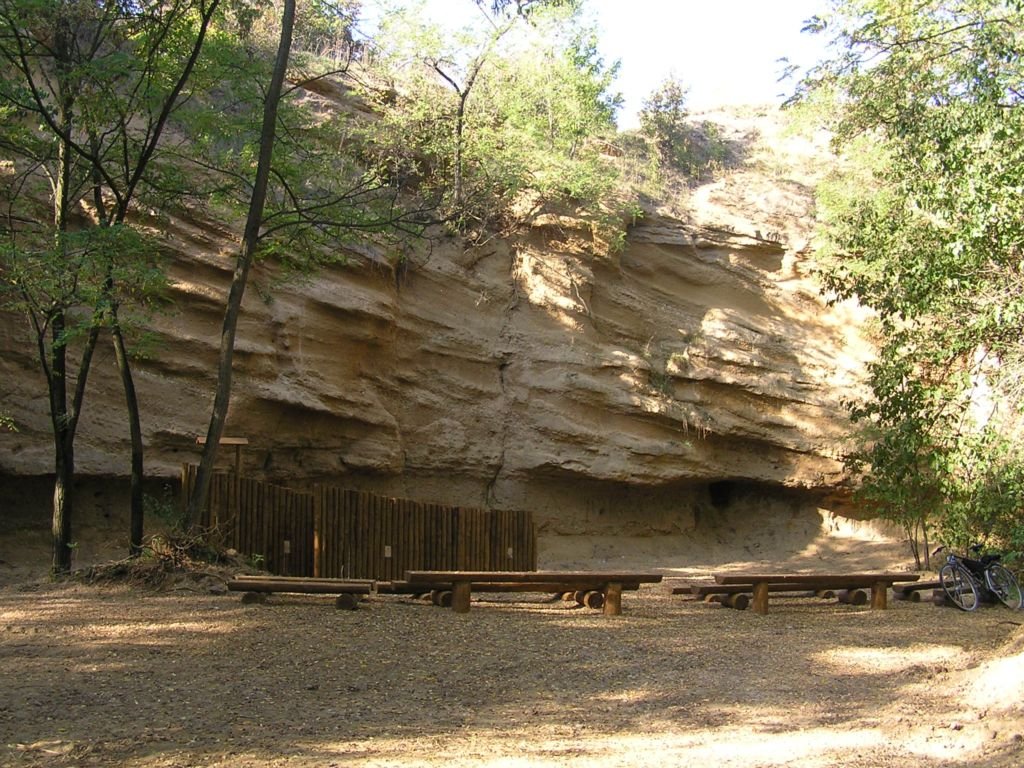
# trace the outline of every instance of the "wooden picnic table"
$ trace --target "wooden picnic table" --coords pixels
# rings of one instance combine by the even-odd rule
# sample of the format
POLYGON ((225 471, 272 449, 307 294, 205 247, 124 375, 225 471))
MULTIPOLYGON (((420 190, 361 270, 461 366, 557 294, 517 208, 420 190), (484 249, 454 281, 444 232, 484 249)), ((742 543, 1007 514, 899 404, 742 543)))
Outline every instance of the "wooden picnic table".
POLYGON ((808 573, 722 573, 714 574, 716 583, 724 586, 749 585, 753 594, 752 608, 757 613, 765 615, 768 611, 768 597, 772 587, 794 587, 799 586, 813 591, 865 589, 871 588, 871 609, 887 609, 887 591, 897 582, 913 582, 919 580, 919 574, 903 573, 856 573, 834 574, 808 573))
POLYGON ((624 590, 638 590, 641 583, 659 583, 662 579, 662 574, 625 572, 556 571, 406 571, 405 580, 409 585, 422 585, 426 588, 450 587, 452 594, 451 608, 458 613, 469 612, 471 594, 474 589, 492 592, 549 592, 600 591, 603 595, 603 611, 605 615, 621 615, 621 595, 624 590))

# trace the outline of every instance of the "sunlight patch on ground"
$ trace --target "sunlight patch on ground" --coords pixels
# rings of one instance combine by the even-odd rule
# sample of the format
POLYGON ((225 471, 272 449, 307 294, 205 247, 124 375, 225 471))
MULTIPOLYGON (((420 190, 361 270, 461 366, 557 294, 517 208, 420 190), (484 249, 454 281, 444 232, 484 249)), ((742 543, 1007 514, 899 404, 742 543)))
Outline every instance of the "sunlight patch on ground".
POLYGON ((837 675, 889 674, 912 669, 950 663, 962 655, 962 649, 957 646, 939 645, 918 645, 881 648, 859 647, 836 647, 816 654, 812 657, 817 663, 827 667, 829 673, 837 675))
POLYGON ((970 687, 969 697, 974 706, 988 707, 996 709, 1009 709, 1024 706, 1024 650, 1022 652, 1003 658, 990 661, 982 666, 978 675, 970 687))
MULTIPOLYGON (((447 766, 471 765, 477 768, 512 768, 546 766, 564 766, 571 763, 613 765, 705 765, 728 768, 758 768, 788 765, 800 760, 802 766, 835 766, 842 757, 850 757, 886 746, 886 737, 874 727, 848 730, 820 729, 777 734, 754 730, 745 731, 704 729, 670 733, 656 731, 630 734, 604 735, 590 731, 575 738, 546 738, 524 733, 518 739, 512 733, 497 741, 493 735, 478 739, 468 734, 447 743, 445 749, 433 744, 430 756, 422 761, 402 761, 404 766, 435 765, 442 756, 447 766)), ((374 739, 372 751, 353 750, 351 743, 320 747, 325 753, 344 759, 347 765, 389 765, 381 756, 389 754, 409 754, 410 744, 400 741, 374 739)))
POLYGON ((785 765, 796 760, 816 757, 821 760, 821 765, 833 765, 836 753, 855 753, 859 750, 877 747, 884 739, 875 729, 842 731, 827 729, 816 729, 796 733, 772 734, 758 732, 738 733, 706 732, 697 738, 681 739, 672 748, 685 751, 686 759, 694 764, 703 763, 719 766, 752 766, 785 765))
POLYGON ((930 735, 918 735, 914 738, 907 738, 903 744, 908 756, 927 758, 938 761, 944 766, 971 761, 981 750, 987 736, 983 730, 955 730, 945 727, 939 731, 930 735))
POLYGON ((106 640, 114 640, 121 641, 126 631, 146 633, 146 641, 141 645, 163 645, 180 642, 182 633, 227 635, 237 631, 237 627, 226 621, 218 622, 186 622, 132 622, 128 624, 93 624, 78 628, 75 633, 86 636, 100 645, 106 640))

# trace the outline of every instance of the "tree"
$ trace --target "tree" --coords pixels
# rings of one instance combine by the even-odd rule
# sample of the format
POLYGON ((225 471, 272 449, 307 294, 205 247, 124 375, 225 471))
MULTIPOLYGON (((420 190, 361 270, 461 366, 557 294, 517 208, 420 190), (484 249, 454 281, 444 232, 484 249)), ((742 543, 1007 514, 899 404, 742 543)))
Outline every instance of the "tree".
POLYGON ((264 103, 262 125, 258 147, 258 158, 245 226, 229 292, 221 335, 217 385, 211 418, 193 492, 188 502, 186 521, 190 525, 200 509, 205 505, 218 445, 222 436, 231 394, 233 354, 238 321, 245 290, 259 240, 268 188, 277 127, 277 115, 290 54, 295 15, 295 0, 284 0, 278 49, 264 103))
POLYGON ((452 165, 452 203, 456 209, 462 208, 465 200, 463 178, 464 171, 465 129, 467 104, 475 83, 494 48, 512 28, 515 21, 513 17, 496 26, 484 42, 480 50, 474 54, 467 64, 461 77, 452 71, 458 65, 440 58, 434 58, 431 62, 431 66, 438 75, 451 86, 457 97, 457 105, 455 111, 453 134, 454 154, 452 165))
POLYGON ((821 191, 823 234, 820 250, 825 286, 836 299, 854 297, 877 312, 880 354, 869 374, 873 397, 852 409, 855 420, 869 427, 850 464, 863 472, 862 497, 880 512, 903 522, 920 521, 935 524, 946 541, 980 537, 1011 548, 1024 549, 1019 527, 1009 524, 1004 508, 1024 509, 1020 451, 1020 374, 1024 368, 1024 201, 1019 192, 1024 184, 1024 17, 1019 4, 994 0, 927 0, 910 7, 894 0, 836 3, 831 17, 812 20, 810 29, 835 35, 842 55, 818 67, 802 84, 796 97, 805 104, 824 103, 836 144, 849 158, 846 172, 821 191))
MULTIPOLYGON (((397 189, 358 153, 360 142, 351 139, 359 130, 335 104, 318 110, 307 98, 296 98, 323 77, 341 74, 334 66, 324 74, 290 73, 293 31, 297 22, 295 0, 284 0, 272 69, 265 73, 257 56, 248 60, 235 39, 226 41, 218 84, 190 117, 190 142, 181 160, 217 178, 215 200, 230 213, 237 204, 246 208, 245 222, 222 322, 214 403, 195 484, 187 502, 184 524, 191 527, 206 503, 211 477, 226 419, 232 389, 234 348, 241 305, 255 260, 272 257, 287 274, 311 272, 323 264, 343 260, 345 246, 355 238, 379 237, 385 240, 420 234, 426 211, 399 203, 397 189), (250 106, 257 103, 262 107, 258 133, 251 136, 250 106), (235 101, 225 100, 219 89, 224 89, 235 101)), ((303 68, 316 64, 302 61, 303 68)))
POLYGON ((574 3, 536 3, 526 18, 516 15, 482 16, 479 25, 448 34, 415 15, 394 15, 385 30, 383 46, 390 55, 382 58, 391 86, 378 104, 383 118, 369 145, 390 174, 435 204, 454 229, 475 237, 513 223, 523 210, 550 203, 579 205, 596 214, 609 201, 617 172, 602 155, 601 139, 614 133, 614 113, 622 99, 609 91, 617 66, 606 67, 598 55, 592 31, 580 27, 574 3))
POLYGON ((711 121, 691 121, 686 102, 688 90, 676 76, 670 76, 657 87, 644 101, 638 116, 641 124, 640 135, 653 144, 656 166, 681 173, 688 179, 701 179, 720 169, 729 156, 728 144, 722 139, 720 127, 711 121))
POLYGON ((196 64, 219 0, 181 0, 169 3, 86 3, 63 0, 3 1, 0 5, 0 107, 8 118, 0 135, 0 148, 13 159, 18 171, 8 199, 7 236, 2 265, 5 306, 25 312, 32 326, 48 390, 55 451, 54 535, 53 571, 70 570, 74 442, 93 353, 102 328, 110 328, 128 407, 132 449, 132 552, 140 550, 142 529, 142 447, 138 405, 119 311, 126 298, 146 295, 152 280, 152 251, 127 221, 170 118, 196 64), (39 227, 39 177, 48 179, 52 213, 51 226, 39 227), (81 351, 73 392, 68 392, 73 372, 68 363, 69 348, 80 339, 81 351))
POLYGON ((577 8, 581 0, 473 0, 480 8, 489 8, 491 13, 497 16, 515 14, 525 17, 542 8, 559 8, 568 7, 577 8))
POLYGON ((686 104, 688 90, 679 79, 673 76, 663 81, 643 102, 639 115, 642 130, 655 141, 662 154, 667 158, 673 158, 677 152, 685 148, 689 135, 687 120, 689 114, 686 104))

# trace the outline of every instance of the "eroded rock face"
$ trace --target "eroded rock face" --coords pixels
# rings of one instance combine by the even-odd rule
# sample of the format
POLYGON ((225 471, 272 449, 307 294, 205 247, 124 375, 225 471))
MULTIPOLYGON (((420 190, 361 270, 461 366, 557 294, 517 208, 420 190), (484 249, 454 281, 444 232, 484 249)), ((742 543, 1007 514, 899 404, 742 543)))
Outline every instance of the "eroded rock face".
MULTIPOLYGON (((805 272, 804 236, 809 220, 792 221, 788 231, 760 234, 767 218, 758 212, 745 225, 733 215, 727 226, 651 212, 630 227, 626 248, 610 257, 594 246, 585 222, 541 216, 516 239, 468 249, 455 239, 441 240, 396 270, 387 254, 357 254, 308 283, 275 289, 269 302, 249 289, 238 336, 235 386, 226 434, 249 438, 242 460, 247 470, 292 485, 321 481, 465 505, 534 509, 547 529, 598 529, 608 513, 648 531, 685 532, 711 500, 711 484, 726 482, 765 489, 805 489, 810 502, 842 482, 841 446, 849 430, 841 400, 859 396, 867 350, 854 308, 826 306, 805 272)), ((211 405, 223 302, 232 266, 232 235, 199 221, 178 221, 172 234, 175 311, 151 322, 160 342, 154 354, 136 365, 150 475, 176 476, 181 463, 198 457, 194 439, 204 433, 211 405)), ((15 415, 20 432, 0 434, 0 474, 36 476, 52 468, 45 389, 23 319, 0 315, 0 409, 15 415)), ((112 360, 103 349, 93 367, 77 450, 79 473, 123 477, 128 471, 127 428, 112 360)), ((264 267, 255 281, 269 281, 264 267)))

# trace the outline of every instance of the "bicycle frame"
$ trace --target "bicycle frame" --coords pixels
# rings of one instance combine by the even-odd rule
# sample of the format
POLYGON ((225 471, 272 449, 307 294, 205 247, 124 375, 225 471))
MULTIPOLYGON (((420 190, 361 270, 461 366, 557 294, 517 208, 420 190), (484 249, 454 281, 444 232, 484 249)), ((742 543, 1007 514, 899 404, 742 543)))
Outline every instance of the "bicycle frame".
MULTIPOLYGON (((1022 600, 1019 586, 1011 573, 1000 564, 1000 555, 984 554, 979 560, 963 557, 951 552, 946 556, 946 562, 940 569, 940 580, 948 598, 962 610, 972 611, 976 608, 982 597, 990 598, 995 602, 1001 602, 1013 609, 1020 609, 1022 600)), ((945 548, 939 547, 931 554, 936 555, 945 548)), ((980 546, 976 545, 970 548, 975 552, 980 551, 980 546)))

